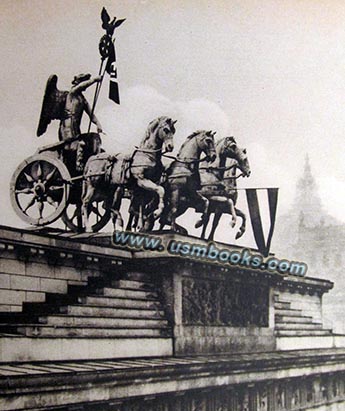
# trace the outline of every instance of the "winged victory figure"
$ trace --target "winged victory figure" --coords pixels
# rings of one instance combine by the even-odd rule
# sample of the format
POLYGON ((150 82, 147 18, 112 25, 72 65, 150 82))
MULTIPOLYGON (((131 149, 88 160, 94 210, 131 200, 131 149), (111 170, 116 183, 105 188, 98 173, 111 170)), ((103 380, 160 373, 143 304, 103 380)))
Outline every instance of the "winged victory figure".
POLYGON ((58 76, 54 74, 49 77, 47 83, 43 100, 40 118, 37 133, 38 137, 45 133, 50 122, 55 119, 60 120, 59 133, 59 140, 63 141, 73 137, 77 137, 80 133, 80 125, 84 111, 89 116, 91 121, 97 126, 97 132, 102 133, 102 127, 82 92, 95 83, 101 81, 101 75, 92 79, 90 74, 80 74, 75 76, 72 82, 72 88, 68 91, 60 91, 57 87, 58 76))

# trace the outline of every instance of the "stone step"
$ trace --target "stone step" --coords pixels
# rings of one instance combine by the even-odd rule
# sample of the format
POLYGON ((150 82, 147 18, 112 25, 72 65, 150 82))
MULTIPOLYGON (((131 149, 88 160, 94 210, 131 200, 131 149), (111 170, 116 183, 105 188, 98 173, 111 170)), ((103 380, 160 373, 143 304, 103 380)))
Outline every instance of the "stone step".
POLYGON ((290 316, 285 315, 283 316, 279 315, 275 315, 275 322, 278 323, 292 323, 311 324, 313 321, 313 317, 307 316, 290 316))
POLYGON ((121 278, 116 274, 111 279, 104 276, 97 277, 89 276, 88 279, 88 286, 91 287, 103 287, 107 285, 109 285, 112 280, 117 280, 121 278))
POLYGON ((304 323, 276 323, 275 325, 275 329, 278 330, 285 330, 289 329, 290 330, 308 330, 315 329, 321 330, 322 328, 322 324, 320 323, 312 323, 308 324, 304 323))
POLYGON ((160 357, 173 355, 173 343, 171 337, 155 337, 147 338, 143 337, 139 339, 130 337, 124 338, 101 338, 93 337, 83 338, 75 337, 50 339, 52 338, 44 338, 26 337, 18 335, 16 336, 3 336, 0 340, 0 363, 36 361, 59 361, 100 359, 119 358, 137 358, 140 353, 140 357, 160 357))
POLYGON ((12 312, 6 313, 1 313, 0 318, 0 324, 13 323, 23 323, 35 321, 34 318, 39 318, 29 313, 24 314, 21 312, 16 312, 10 313, 12 312))
POLYGON ((289 309, 291 305, 289 302, 275 302, 274 305, 275 309, 289 309))
POLYGON ((80 317, 76 316, 58 315, 50 315, 43 317, 39 317, 39 323, 54 326, 89 326, 111 328, 115 327, 142 328, 156 328, 169 326, 168 325, 167 321, 163 319, 152 319, 144 318, 146 319, 128 318, 108 317, 104 318, 98 317, 88 317, 84 316, 80 317))
POLYGON ((304 300, 303 297, 297 297, 289 299, 287 298, 282 298, 276 301, 275 304, 280 303, 285 303, 290 305, 291 308, 291 306, 296 307, 296 306, 300 309, 315 307, 316 310, 319 306, 320 308, 320 304, 315 301, 312 301, 304 300))
POLYGON ((67 306, 65 305, 52 304, 44 303, 28 303, 24 302, 23 305, 22 313, 24 314, 41 315, 59 313, 67 313, 67 306))
POLYGON ((116 288, 112 288, 104 287, 106 288, 97 289, 96 292, 97 295, 102 295, 108 297, 116 297, 125 298, 138 299, 151 300, 158 299, 158 296, 156 292, 148 291, 131 290, 116 288))
MULTIPOLYGON (((68 285, 68 291, 67 295, 71 296, 70 297, 70 298, 74 298, 90 294, 95 288, 95 287, 89 285, 85 286, 83 286, 72 284, 73 285, 68 285)), ((100 288, 102 287, 100 286, 99 286, 100 288)))
POLYGON ((123 288, 132 290, 151 291, 155 290, 155 285, 151 283, 147 282, 138 281, 132 280, 118 280, 116 281, 112 281, 111 285, 115 288, 123 288))
POLYGON ((284 316, 284 315, 294 317, 299 317, 303 315, 302 312, 302 310, 294 309, 275 309, 275 315, 284 316))
POLYGON ((64 294, 50 293, 46 293, 45 302, 48 304, 61 305, 65 305, 72 304, 78 301, 78 297, 76 295, 64 294))
POLYGON ((282 303, 284 304, 288 304, 292 305, 290 304, 297 301, 293 300, 295 301, 292 301, 287 298, 275 298, 274 301, 275 301, 274 304, 282 303))
POLYGON ((283 298, 279 293, 277 295, 275 292, 274 296, 274 300, 275 302, 279 302, 283 300, 284 300, 284 296, 283 298))
POLYGON ((276 338, 276 348, 278 351, 297 350, 326 349, 329 348, 334 348, 335 339, 333 335, 323 335, 317 336, 303 335, 301 336, 282 336, 276 338))
POLYGON ((93 296, 88 296, 79 300, 79 303, 83 303, 89 305, 105 306, 109 307, 122 308, 137 308, 156 309, 161 307, 160 301, 150 300, 141 300, 135 299, 137 300, 130 299, 113 297, 93 296))
POLYGON ((158 310, 127 308, 103 307, 88 305, 73 305, 67 307, 66 315, 79 316, 110 317, 127 318, 163 318, 165 312, 158 310))
MULTIPOLYGON (((0 334, 9 334, 18 335, 18 325, 22 325, 20 322, 18 324, 8 323, 6 323, 0 324, 0 334)), ((26 324, 22 324, 24 325, 22 326, 26 326, 26 324)))
POLYGON ((146 273, 131 271, 125 272, 127 273, 122 274, 122 278, 126 280, 130 280, 147 282, 151 282, 151 275, 150 275, 146 273))
POLYGON ((169 327, 152 329, 153 328, 140 328, 136 329, 120 328, 108 328, 86 327, 67 327, 53 326, 39 325, 41 326, 33 325, 19 325, 16 331, 20 334, 29 337, 46 337, 57 338, 80 337, 78 338, 86 337, 107 338, 111 337, 116 338, 124 338, 129 337, 134 338, 138 338, 163 337, 161 336, 167 337, 171 336, 171 330, 169 327))
POLYGON ((296 336, 309 336, 313 337, 318 336, 331 335, 333 330, 329 329, 322 329, 320 330, 281 330, 275 331, 275 335, 279 337, 283 337, 282 336, 286 337, 291 336, 291 337, 296 336))

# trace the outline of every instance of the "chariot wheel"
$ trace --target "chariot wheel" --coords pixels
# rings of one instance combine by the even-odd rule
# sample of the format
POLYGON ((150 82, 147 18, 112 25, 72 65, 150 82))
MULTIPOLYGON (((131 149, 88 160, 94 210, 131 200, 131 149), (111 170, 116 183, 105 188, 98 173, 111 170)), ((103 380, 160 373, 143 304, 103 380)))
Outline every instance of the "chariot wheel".
MULTIPOLYGON (((75 232, 85 232, 85 227, 83 223, 81 208, 81 204, 79 203, 77 204, 68 204, 64 211, 63 210, 62 219, 66 226, 71 230, 75 232)), ((91 227, 93 232, 97 232, 101 230, 109 222, 111 215, 109 209, 105 209, 101 204, 97 202, 92 204, 90 213, 91 227)))
POLYGON ((58 159, 45 154, 37 154, 23 161, 17 168, 12 177, 10 185, 10 193, 11 203, 17 215, 25 222, 37 226, 43 226, 54 222, 61 216, 67 205, 70 191, 70 175, 68 170, 64 164, 58 159))

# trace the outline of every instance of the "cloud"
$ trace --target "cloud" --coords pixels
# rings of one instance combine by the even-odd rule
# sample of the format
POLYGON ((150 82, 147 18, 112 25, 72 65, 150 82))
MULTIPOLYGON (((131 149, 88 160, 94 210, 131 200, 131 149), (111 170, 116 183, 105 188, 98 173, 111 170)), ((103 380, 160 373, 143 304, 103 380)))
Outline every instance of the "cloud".
POLYGON ((135 145, 139 144, 150 121, 157 117, 164 115, 168 115, 174 118, 174 104, 167 98, 160 94, 153 88, 146 86, 136 86, 123 91, 121 94, 121 105, 119 106, 110 103, 106 106, 100 109, 97 114, 107 135, 103 138, 103 142, 105 150, 113 153, 131 151, 135 145))
MULTIPOLYGON (((103 146, 108 153, 131 152, 135 145, 139 144, 149 122, 159 116, 166 115, 178 120, 176 127, 175 144, 175 154, 188 135, 198 129, 204 129, 217 131, 216 138, 232 135, 232 123, 228 116, 218 104, 203 98, 186 101, 174 101, 163 95, 153 88, 145 85, 140 85, 122 90, 121 97, 122 101, 120 106, 110 103, 97 109, 96 113, 100 120, 107 135, 103 137, 103 146)), ((240 187, 264 187, 275 186, 280 187, 278 214, 285 213, 288 209, 294 196, 296 181, 303 171, 304 153, 299 154, 299 158, 291 159, 291 155, 281 162, 282 156, 276 153, 276 147, 268 144, 263 141, 254 141, 247 136, 236 137, 240 145, 247 148, 252 174, 250 178, 238 180, 240 187)), ((8 225, 25 226, 15 214, 10 205, 9 192, 9 182, 14 171, 21 162, 33 154, 39 146, 56 142, 58 122, 54 122, 43 137, 38 140, 34 134, 22 127, 0 128, 4 150, 6 157, 0 164, 0 188, 3 200, 0 206, 1 217, 0 222, 8 225)), ((340 220, 345 221, 341 200, 345 194, 345 184, 335 177, 329 176, 320 179, 319 184, 321 197, 329 212, 340 220)), ((217 232, 216 239, 220 241, 233 241, 236 230, 231 230, 229 223, 229 216, 224 216, 217 232)), ((191 234, 199 235, 200 230, 195 230, 190 223, 198 218, 192 210, 180 219, 191 227, 191 234)), ((248 215, 244 192, 240 191, 238 205, 248 215)), ((240 242, 247 245, 252 242, 251 228, 248 221, 248 231, 240 242)), ((82 130, 86 130, 88 122, 85 115, 82 130)))
POLYGON ((139 143, 150 121, 162 115, 166 115, 178 120, 176 127, 177 131, 175 137, 176 146, 179 147, 188 135, 199 129, 204 129, 217 131, 217 136, 224 136, 230 132, 230 128, 229 121, 225 113, 218 105, 211 101, 204 99, 198 99, 187 101, 173 101, 161 94, 153 88, 148 86, 139 85, 123 91, 121 97, 122 101, 120 106, 116 106, 112 104, 102 107, 97 114, 107 135, 103 139, 105 149, 110 152, 129 151, 139 143))
MULTIPOLYGON (((122 101, 120 106, 110 103, 95 111, 107 135, 102 137, 105 150, 110 153, 131 152, 135 145, 139 144, 150 121, 159 116, 166 115, 178 120, 176 136, 176 152, 187 136, 197 129, 212 129, 218 132, 219 137, 229 132, 229 121, 223 110, 216 104, 205 99, 198 99, 184 102, 180 101, 173 101, 161 94, 153 88, 145 85, 139 85, 122 91, 121 97, 122 101)), ((57 140, 58 121, 53 121, 44 136, 37 139, 34 131, 30 132, 23 127, 19 126, 7 128, 0 128, 3 146, 7 156, 0 164, 0 173, 1 177, 0 188, 2 195, 2 201, 0 207, 1 216, 0 221, 4 224, 20 226, 27 226, 15 214, 10 205, 9 190, 9 183, 14 172, 20 163, 35 153, 38 147, 56 142, 57 140)), ((84 116, 82 127, 82 131, 88 128, 88 117, 84 116)))
MULTIPOLYGON (((220 106, 214 102, 203 98, 195 99, 188 101, 174 101, 163 95, 153 88, 145 85, 140 85, 123 90, 121 106, 110 104, 100 109, 98 115, 108 135, 103 138, 103 143, 106 150, 111 153, 122 152, 130 152, 140 141, 149 122, 160 115, 168 115, 177 120, 175 140, 175 153, 189 134, 198 129, 209 129, 217 131, 216 139, 232 134, 232 123, 230 118, 220 106)), ((287 211, 293 199, 298 173, 303 171, 304 154, 300 156, 299 167, 291 167, 294 158, 287 158, 288 150, 276 152, 277 147, 266 143, 263 139, 252 140, 250 136, 235 136, 240 146, 246 147, 252 171, 251 178, 240 180, 241 187, 280 187, 280 199, 284 198, 284 201, 280 200, 278 212, 283 213, 287 211), (286 162, 281 160, 286 157, 286 162)))

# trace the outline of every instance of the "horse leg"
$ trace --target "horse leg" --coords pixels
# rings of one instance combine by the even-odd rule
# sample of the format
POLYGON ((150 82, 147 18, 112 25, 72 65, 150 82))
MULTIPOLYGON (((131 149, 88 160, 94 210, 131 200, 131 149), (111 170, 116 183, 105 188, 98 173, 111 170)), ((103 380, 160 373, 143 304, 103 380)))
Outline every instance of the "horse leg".
POLYGON ((235 209, 234 202, 231 198, 227 198, 227 201, 226 201, 229 206, 231 217, 232 215, 231 227, 234 228, 236 224, 237 220, 236 210, 235 209))
POLYGON ((133 199, 132 199, 130 204, 129 211, 129 216, 128 221, 126 227, 126 231, 132 231, 132 226, 134 215, 133 199))
POLYGON ((129 216, 128 223, 127 221, 126 231, 132 231, 132 225, 134 217, 134 213, 131 211, 130 210, 129 216))
MULTIPOLYGON (((165 226, 165 225, 169 224, 169 216, 170 210, 168 210, 168 208, 167 204, 166 204, 162 214, 159 220, 159 230, 163 230, 165 226)), ((167 195, 167 192, 166 193, 167 195)))
MULTIPOLYGON (((209 207, 210 203, 208 199, 199 192, 195 192, 194 194, 193 192, 196 202, 197 202, 201 201, 203 204, 204 205, 202 215, 200 221, 198 221, 196 225, 201 223, 203 225, 205 222, 209 213, 209 207)), ((200 228, 200 225, 199 226, 200 228)))
POLYGON ((146 216, 144 223, 144 232, 152 231, 154 227, 155 222, 152 214, 146 216))
POLYGON ((242 223, 239 229, 239 230, 236 235, 235 238, 238 239, 243 235, 246 229, 246 216, 242 211, 235 207, 236 215, 242 218, 242 223))
POLYGON ((152 198, 151 199, 147 199, 147 203, 145 207, 145 215, 148 215, 152 213, 156 209, 158 204, 156 196, 152 196, 152 198))
POLYGON ((126 227, 126 231, 133 231, 137 226, 137 217, 136 219, 137 211, 137 207, 138 207, 136 199, 134 195, 132 195, 131 201, 129 209, 129 217, 128 222, 126 227))
POLYGON ((206 231, 207 227, 210 217, 210 213, 207 213, 207 214, 203 222, 203 226, 201 235, 201 239, 205 239, 206 231))
POLYGON ((146 192, 146 196, 142 198, 142 223, 141 232, 146 232, 152 230, 152 229, 154 225, 154 220, 153 213, 157 206, 156 196, 149 193, 150 194, 152 198, 151 199, 149 198, 147 193, 146 192))
POLYGON ((111 211, 113 223, 114 231, 116 230, 116 224, 117 218, 119 221, 119 227, 122 232, 124 224, 120 210, 121 202, 123 195, 123 188, 118 186, 115 190, 111 207, 111 211))
POLYGON ((213 221, 212 226, 208 240, 211 241, 213 241, 216 229, 219 223, 222 213, 216 212, 214 216, 214 217, 213 221))
POLYGON ((159 230, 163 230, 164 228, 168 223, 167 213, 166 209, 165 209, 160 219, 159 220, 159 230))
POLYGON ((138 220, 137 225, 137 230, 142 233, 144 225, 143 210, 143 205, 141 204, 139 204, 138 220))
POLYGON ((158 195, 159 201, 157 209, 154 212, 154 218, 155 220, 159 218, 163 211, 164 207, 164 195, 165 191, 163 187, 156 184, 152 181, 148 179, 142 178, 137 178, 137 182, 138 186, 142 188, 147 190, 152 191, 158 195))
POLYGON ((178 216, 178 206, 180 195, 179 188, 175 187, 171 189, 170 204, 171 206, 170 211, 171 229, 176 232, 178 232, 178 226, 176 223, 176 219, 178 216))
MULTIPOLYGON (((150 231, 154 228, 155 220, 153 215, 154 211, 157 207, 157 200, 156 196, 152 196, 154 197, 150 200, 145 208, 144 217, 144 231, 150 231)), ((163 214, 164 213, 162 213, 161 218, 163 214)))
POLYGON ((176 228, 173 230, 183 235, 188 235, 188 231, 182 226, 176 223, 176 219, 180 216, 185 213, 189 206, 189 204, 185 202, 181 203, 178 198, 177 204, 176 211, 174 218, 174 227, 176 228))
POLYGON ((226 207, 227 205, 229 209, 232 219, 231 223, 231 227, 234 228, 236 224, 237 220, 237 217, 234 204, 234 200, 228 197, 220 196, 216 196, 212 197, 212 200, 218 202, 226 207))
POLYGON ((82 197, 82 212, 83 224, 85 228, 85 232, 92 232, 92 228, 90 224, 89 216, 90 212, 91 201, 93 197, 95 192, 95 188, 92 184, 90 180, 88 180, 83 182, 82 197))

